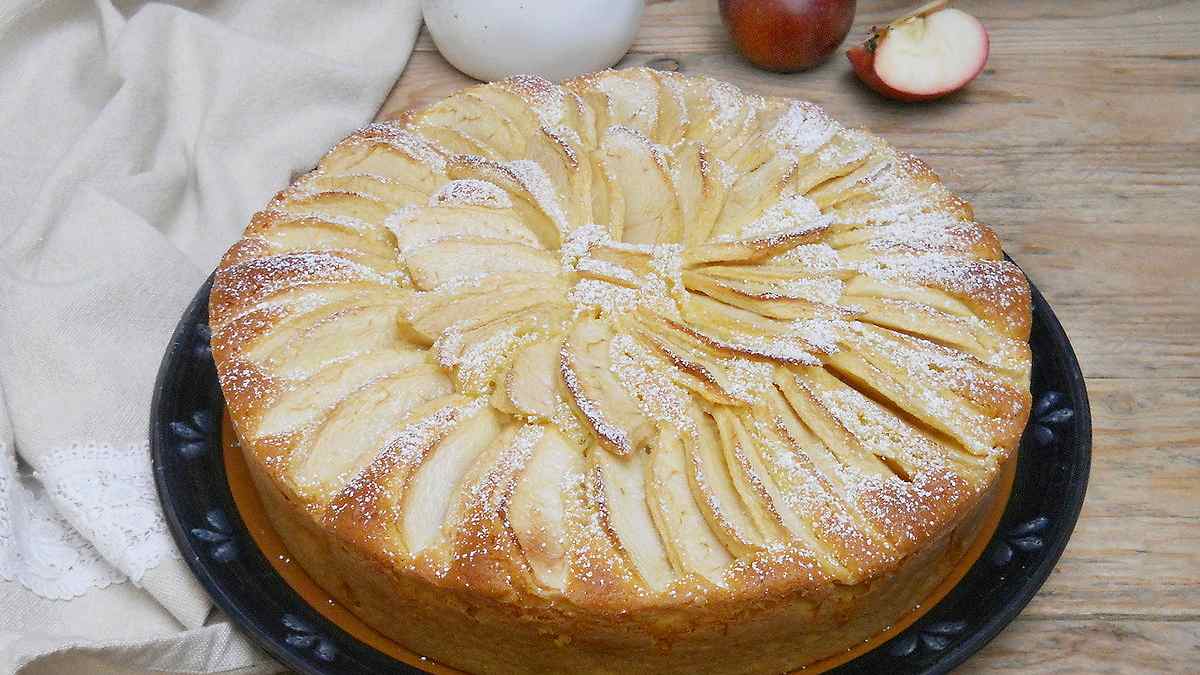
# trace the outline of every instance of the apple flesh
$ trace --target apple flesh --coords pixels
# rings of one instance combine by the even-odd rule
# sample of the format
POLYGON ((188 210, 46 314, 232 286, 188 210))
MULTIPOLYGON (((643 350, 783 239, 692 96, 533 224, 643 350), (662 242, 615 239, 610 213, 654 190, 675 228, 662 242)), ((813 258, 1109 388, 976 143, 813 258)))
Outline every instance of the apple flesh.
POLYGON ((810 68, 825 60, 842 42, 849 31, 855 15, 855 0, 720 0, 719 6, 722 19, 737 49, 752 63, 761 68, 778 72, 795 72, 810 68))
POLYGON ((965 87, 984 69, 989 51, 989 38, 986 30, 975 17, 954 8, 944 8, 944 2, 928 5, 937 7, 929 13, 918 12, 879 29, 862 45, 848 51, 847 55, 858 77, 868 86, 884 96, 901 101, 925 101, 940 98, 965 87))

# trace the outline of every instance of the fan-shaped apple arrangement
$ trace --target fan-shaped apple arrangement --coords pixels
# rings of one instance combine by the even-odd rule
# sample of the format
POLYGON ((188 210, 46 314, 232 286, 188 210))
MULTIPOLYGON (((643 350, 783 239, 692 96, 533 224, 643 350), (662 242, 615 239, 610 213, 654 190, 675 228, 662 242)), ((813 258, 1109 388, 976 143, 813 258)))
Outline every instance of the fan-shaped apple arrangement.
POLYGON ((1029 408, 1029 295, 1024 277, 1003 258, 995 236, 924 164, 865 132, 842 127, 808 102, 748 95, 721 81, 636 69, 585 76, 562 84, 522 77, 474 88, 350 136, 260 212, 222 261, 211 297, 214 352, 229 409, 267 512, 295 558, 333 596, 381 632, 438 661, 473 672, 776 672, 805 665, 868 638, 914 607, 958 562, 1017 444, 1029 408))

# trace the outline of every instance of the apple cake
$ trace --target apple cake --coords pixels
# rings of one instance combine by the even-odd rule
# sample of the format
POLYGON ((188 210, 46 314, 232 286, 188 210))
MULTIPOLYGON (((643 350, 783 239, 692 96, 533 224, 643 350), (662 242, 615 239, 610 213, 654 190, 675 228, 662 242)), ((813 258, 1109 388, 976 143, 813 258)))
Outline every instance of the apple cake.
POLYGON ((439 102, 354 132, 260 211, 221 261, 209 299, 214 353, 228 409, 266 512, 296 561, 330 594, 371 626, 420 655, 469 672, 767 673, 802 667, 860 644, 913 610, 960 561, 1012 460, 1030 408, 1030 295, 1023 273, 1004 258, 997 239, 925 164, 863 131, 844 127, 806 101, 750 95, 714 79, 632 68, 589 75, 559 84, 525 76, 466 89, 439 102))

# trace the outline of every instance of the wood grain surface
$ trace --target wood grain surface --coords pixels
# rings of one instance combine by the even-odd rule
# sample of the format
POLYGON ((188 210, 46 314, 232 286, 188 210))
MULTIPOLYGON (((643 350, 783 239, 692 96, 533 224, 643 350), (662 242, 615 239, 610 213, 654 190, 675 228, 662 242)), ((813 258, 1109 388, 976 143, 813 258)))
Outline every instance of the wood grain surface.
MULTIPOLYGON (((1049 299, 1077 350, 1093 406, 1094 454, 1088 498, 1073 539, 1051 578, 1018 620, 959 670, 963 672, 1200 672, 1200 41, 1200 1, 960 1, 957 6, 980 17, 990 31, 992 52, 985 72, 966 90, 932 105, 887 102, 859 85, 842 53, 807 74, 779 75, 756 70, 736 54, 721 25, 714 0, 650 1, 637 40, 620 66, 642 64, 712 75, 753 91, 812 99, 845 124, 867 127, 928 161, 951 187, 973 202, 978 218, 996 228, 1007 249, 1049 299)), ((432 101, 474 82, 447 65, 425 34, 379 116, 383 118, 432 101)), ((859 0, 857 21, 844 47, 918 3, 892 0, 859 0)))

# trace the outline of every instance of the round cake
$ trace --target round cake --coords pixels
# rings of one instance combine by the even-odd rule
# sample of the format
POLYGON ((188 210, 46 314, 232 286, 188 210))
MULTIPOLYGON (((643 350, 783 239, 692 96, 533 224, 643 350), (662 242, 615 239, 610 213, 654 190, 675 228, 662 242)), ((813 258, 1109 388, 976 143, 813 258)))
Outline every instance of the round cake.
POLYGON ((1026 278, 1004 258, 995 234, 921 162, 865 132, 843 127, 809 102, 752 95, 713 79, 631 68, 562 82, 523 77, 469 88, 426 108, 357 130, 259 212, 221 262, 210 297, 213 350, 228 409, 266 512, 296 561, 334 598, 374 628, 420 655, 469 672, 769 673, 801 668, 867 640, 908 614, 959 564, 997 496, 1029 413, 1030 299, 1026 278))

